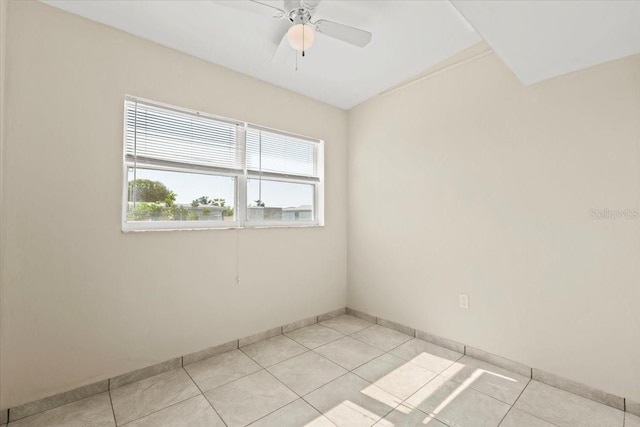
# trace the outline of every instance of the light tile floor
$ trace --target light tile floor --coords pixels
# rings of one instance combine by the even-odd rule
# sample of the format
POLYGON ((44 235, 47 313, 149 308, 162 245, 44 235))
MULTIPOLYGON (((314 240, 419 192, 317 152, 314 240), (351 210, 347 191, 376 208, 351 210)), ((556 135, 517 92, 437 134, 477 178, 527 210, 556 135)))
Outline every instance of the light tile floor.
POLYGON ((98 395, 10 423, 9 427, 71 426, 86 427, 118 426, 137 427, 223 427, 250 426, 254 427, 341 426, 349 427, 450 426, 546 427, 557 426, 640 427, 640 418, 538 382, 501 368, 352 316, 343 315, 164 373, 98 395))

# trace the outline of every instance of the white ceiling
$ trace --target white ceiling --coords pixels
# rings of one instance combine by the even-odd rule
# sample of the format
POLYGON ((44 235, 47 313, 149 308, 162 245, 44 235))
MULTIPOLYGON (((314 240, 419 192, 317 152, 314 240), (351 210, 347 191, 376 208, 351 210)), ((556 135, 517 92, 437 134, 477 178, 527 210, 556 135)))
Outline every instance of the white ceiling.
MULTIPOLYGON (((283 63, 272 63, 271 58, 288 27, 285 22, 238 7, 242 0, 222 2, 210 1, 89 1, 45 0, 46 3, 218 64, 339 107, 348 109, 396 84, 421 73, 428 68, 481 40, 450 3, 442 1, 346 1, 324 0, 317 8, 314 19, 327 19, 364 29, 373 33, 372 42, 362 49, 318 33, 314 45, 298 63, 298 71, 295 70, 295 55, 292 49, 283 63)), ((275 1, 276 6, 282 7, 282 1, 275 1)))
MULTIPOLYGON (((430 1, 378 0, 364 1, 324 0, 318 7, 313 19, 328 19, 373 32, 373 40, 363 49, 319 34, 305 58, 299 58, 296 72, 294 51, 285 49, 278 61, 271 61, 288 23, 255 12, 255 5, 246 0, 207 1, 87 0, 41 0, 46 3, 305 95, 344 109, 348 109, 400 83, 422 74, 428 69, 461 51, 485 39, 524 84, 529 84, 603 62, 640 52, 640 1, 588 0, 525 1, 472 1, 468 0, 430 1)), ((278 7, 282 7, 282 0, 263 0, 278 7)))
POLYGON ((640 1, 589 0, 569 1, 487 1, 453 0, 453 4, 472 25, 524 84, 532 84, 556 76, 640 52, 640 1))

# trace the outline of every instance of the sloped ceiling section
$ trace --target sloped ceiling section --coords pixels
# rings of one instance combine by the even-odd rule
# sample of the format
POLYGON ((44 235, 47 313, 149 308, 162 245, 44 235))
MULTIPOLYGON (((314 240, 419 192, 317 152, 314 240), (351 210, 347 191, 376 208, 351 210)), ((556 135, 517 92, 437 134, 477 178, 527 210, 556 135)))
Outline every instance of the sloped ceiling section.
MULTIPOLYGON (((40 0, 45 3, 102 23, 344 109, 348 109, 403 82, 410 80, 436 65, 484 39, 524 84, 531 84, 556 76, 640 52, 640 0, 497 0, 407 1, 403 0, 321 1, 313 19, 327 19, 364 29, 373 33, 373 40, 362 49, 318 33, 314 45, 303 59, 298 56, 297 69, 295 52, 287 47, 276 49, 289 26, 288 21, 273 19, 269 13, 256 13, 256 4, 246 0, 179 0, 158 1, 136 0, 40 0), (271 60, 277 50, 278 61, 271 60)), ((284 0, 260 0, 281 9, 284 0)))
MULTIPOLYGON (((220 1, 149 1, 143 0, 109 1, 43 0, 48 4, 223 66, 308 96, 344 109, 348 109, 403 81, 420 74, 430 67, 479 42, 481 38, 448 1, 347 1, 325 0, 318 5, 314 18, 330 20, 361 28, 374 34, 369 46, 361 48, 318 34, 314 45, 303 58, 298 57, 298 70, 294 51, 289 49, 282 61, 270 61, 287 29, 289 24, 255 12, 255 6, 244 0, 220 1)), ((283 8, 283 1, 262 0, 283 8)))
POLYGON ((532 84, 553 77, 640 52, 640 1, 587 0, 571 1, 564 0, 552 1, 487 1, 453 0, 453 4, 524 84, 532 84))

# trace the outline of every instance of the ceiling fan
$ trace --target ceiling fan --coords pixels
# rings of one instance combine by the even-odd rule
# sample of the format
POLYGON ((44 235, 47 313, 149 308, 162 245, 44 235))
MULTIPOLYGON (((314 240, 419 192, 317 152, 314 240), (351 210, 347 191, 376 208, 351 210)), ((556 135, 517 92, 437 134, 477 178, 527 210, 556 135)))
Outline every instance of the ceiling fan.
POLYGON ((302 57, 313 44, 316 32, 359 47, 365 47, 371 40, 372 36, 370 32, 339 23, 322 19, 313 21, 313 16, 317 7, 321 0, 283 0, 283 8, 279 8, 271 4, 257 0, 250 0, 265 13, 269 13, 274 18, 280 20, 289 20, 292 24, 284 35, 278 49, 288 42, 289 46, 297 51, 302 52, 302 57))

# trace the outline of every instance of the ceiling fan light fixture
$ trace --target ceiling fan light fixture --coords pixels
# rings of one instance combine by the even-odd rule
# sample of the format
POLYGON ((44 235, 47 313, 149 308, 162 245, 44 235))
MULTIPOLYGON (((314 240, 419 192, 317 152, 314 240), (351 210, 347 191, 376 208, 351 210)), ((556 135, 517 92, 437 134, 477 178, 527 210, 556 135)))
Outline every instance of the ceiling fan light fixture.
POLYGON ((291 47, 298 51, 305 51, 309 49, 313 44, 315 37, 315 32, 311 26, 306 24, 296 24, 289 29, 287 33, 287 38, 291 47))

